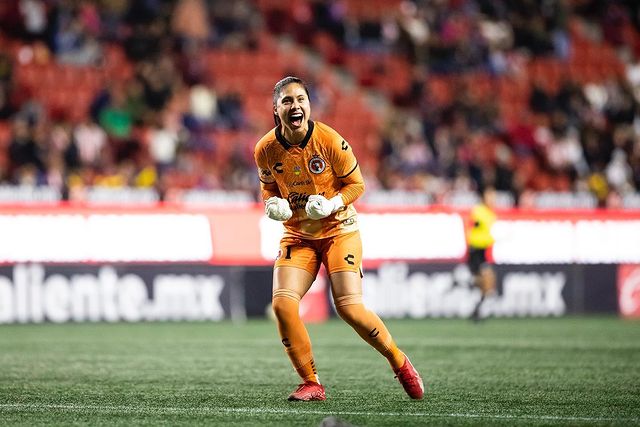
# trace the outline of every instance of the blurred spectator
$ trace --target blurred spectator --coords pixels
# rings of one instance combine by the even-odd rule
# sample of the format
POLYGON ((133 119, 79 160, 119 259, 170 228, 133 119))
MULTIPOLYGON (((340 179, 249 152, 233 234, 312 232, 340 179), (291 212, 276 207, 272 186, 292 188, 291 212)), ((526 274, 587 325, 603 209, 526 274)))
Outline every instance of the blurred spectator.
POLYGON ((428 24, 429 20, 416 5, 414 2, 406 0, 400 4, 397 21, 397 41, 401 52, 404 52, 411 61, 417 64, 427 64, 427 44, 429 40, 430 32, 428 24))
POLYGON ((43 0, 19 0, 18 8, 22 16, 25 35, 26 39, 28 40, 45 39, 48 24, 47 11, 47 6, 43 0))
POLYGON ((228 91, 228 92, 221 94, 218 100, 218 112, 219 112, 217 120, 218 124, 223 128, 238 130, 244 125, 245 116, 244 115, 242 102, 239 94, 234 91, 228 91))
POLYGON ((99 113, 99 122, 109 136, 114 138, 121 139, 127 138, 131 135, 133 124, 133 117, 127 105, 127 100, 124 88, 118 85, 113 87, 109 95, 109 102, 99 113))
POLYGON ((164 127, 161 123, 156 123, 149 131, 148 141, 150 154, 158 169, 161 171, 167 167, 175 163, 179 139, 177 133, 164 127))
POLYGON ((13 183, 19 185, 38 185, 43 184, 43 176, 46 172, 48 149, 47 140, 44 127, 41 124, 32 126, 26 121, 22 119, 16 119, 13 124, 13 137, 8 147, 9 158, 11 163, 12 168, 9 172, 13 183))
POLYGON ((610 160, 605 169, 606 177, 609 184, 619 193, 625 193, 629 191, 631 184, 631 175, 632 171, 627 161, 627 154, 620 148, 616 148, 613 152, 610 160))
POLYGON ((139 70, 139 75, 143 85, 144 103, 150 109, 157 112, 162 110, 166 105, 173 93, 174 87, 177 78, 175 65, 171 57, 166 54, 164 54, 151 61, 144 61, 140 63, 139 70))
POLYGON ((52 26, 55 30, 52 41, 53 51, 56 55, 59 62, 80 65, 96 65, 102 56, 101 46, 96 38, 99 30, 99 19, 92 10, 90 4, 84 3, 78 8, 74 2, 67 0, 62 0, 54 10, 52 26))
POLYGON ((73 139, 78 153, 79 161, 86 166, 97 166, 102 158, 103 151, 107 143, 107 134, 100 126, 89 117, 84 121, 76 126, 73 133, 73 139))
POLYGON ((183 46, 195 45, 208 42, 210 38, 210 31, 208 19, 208 12, 204 0, 179 0, 172 15, 171 28, 174 35, 178 38, 178 42, 183 46))
POLYGON ((218 102, 216 92, 204 85, 195 85, 191 87, 189 94, 189 111, 186 118, 192 120, 192 128, 208 127, 213 125, 216 119, 218 112, 218 102))
POLYGON ((160 21, 154 21, 148 24, 137 23, 133 25, 129 35, 124 41, 124 45, 128 58, 134 61, 140 61, 154 58, 159 54, 162 46, 161 40, 166 30, 165 25, 160 21))
MULTIPOLYGON (((261 22, 255 10, 253 2, 246 0, 237 0, 232 2, 224 1, 212 1, 212 16, 211 23, 215 29, 216 33, 215 38, 215 43, 220 46, 238 49, 242 48, 254 50, 257 44, 257 32, 261 24, 261 22)), ((300 2, 294 2, 291 4, 294 10, 300 2)))

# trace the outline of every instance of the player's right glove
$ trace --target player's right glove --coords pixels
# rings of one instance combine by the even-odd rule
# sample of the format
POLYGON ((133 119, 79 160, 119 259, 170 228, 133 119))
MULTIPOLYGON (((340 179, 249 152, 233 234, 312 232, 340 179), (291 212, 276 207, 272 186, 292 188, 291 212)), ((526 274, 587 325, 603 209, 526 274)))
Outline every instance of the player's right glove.
POLYGON ((265 203, 265 212, 267 216, 271 219, 278 221, 286 221, 291 218, 293 213, 291 209, 287 200, 275 196, 271 196, 265 203))

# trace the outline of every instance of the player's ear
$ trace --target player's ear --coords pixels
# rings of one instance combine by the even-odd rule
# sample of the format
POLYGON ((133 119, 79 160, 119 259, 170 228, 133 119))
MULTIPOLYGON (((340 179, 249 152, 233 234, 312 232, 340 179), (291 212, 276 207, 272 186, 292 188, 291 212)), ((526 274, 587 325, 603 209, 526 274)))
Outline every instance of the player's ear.
POLYGON ((281 122, 277 113, 277 108, 275 104, 273 106, 273 114, 274 120, 276 127, 280 126, 281 122))

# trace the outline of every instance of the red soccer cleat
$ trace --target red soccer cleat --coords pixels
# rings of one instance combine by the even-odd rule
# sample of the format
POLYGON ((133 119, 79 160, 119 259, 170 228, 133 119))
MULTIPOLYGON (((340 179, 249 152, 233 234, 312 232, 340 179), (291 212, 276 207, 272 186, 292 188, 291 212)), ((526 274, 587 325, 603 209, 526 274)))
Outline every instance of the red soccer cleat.
POLYGON ((424 386, 423 381, 419 374, 410 362, 409 358, 405 354, 405 361, 402 367, 394 371, 396 376, 407 394, 413 399, 422 399, 424 395, 424 386))
POLYGON ((299 385, 295 391, 289 395, 288 400, 291 401, 322 401, 326 400, 325 390, 322 385, 311 381, 307 381, 304 383, 299 385))

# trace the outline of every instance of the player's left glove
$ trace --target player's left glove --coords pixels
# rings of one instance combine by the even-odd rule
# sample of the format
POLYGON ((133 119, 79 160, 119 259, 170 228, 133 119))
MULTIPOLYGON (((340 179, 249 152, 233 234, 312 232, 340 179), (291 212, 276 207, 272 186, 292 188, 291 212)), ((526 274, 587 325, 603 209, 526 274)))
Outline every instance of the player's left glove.
POLYGON ((271 196, 265 203, 265 212, 268 217, 274 220, 283 222, 289 220, 293 214, 288 201, 284 199, 280 198, 276 196, 271 196))
POLYGON ((332 199, 328 199, 321 195, 310 195, 305 208, 307 214, 310 219, 317 220, 324 218, 334 213, 344 206, 344 203, 340 194, 335 195, 332 199))

